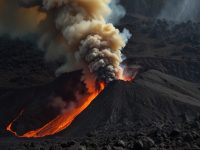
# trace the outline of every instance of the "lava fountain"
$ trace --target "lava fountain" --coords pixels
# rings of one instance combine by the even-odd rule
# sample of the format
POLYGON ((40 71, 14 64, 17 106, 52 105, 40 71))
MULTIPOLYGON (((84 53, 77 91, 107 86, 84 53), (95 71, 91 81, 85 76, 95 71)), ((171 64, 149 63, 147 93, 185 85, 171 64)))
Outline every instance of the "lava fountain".
POLYGON ((33 131, 30 131, 22 135, 18 135, 15 131, 12 130, 12 126, 19 116, 7 126, 7 130, 19 137, 25 137, 29 138, 34 137, 43 137, 57 133, 68 127, 75 117, 83 111, 100 92, 104 89, 105 85, 117 79, 130 80, 128 76, 123 75, 124 70, 121 64, 123 60, 121 51, 126 45, 131 35, 127 29, 125 29, 121 32, 112 25, 125 15, 125 11, 118 1, 119 0, 17 0, 13 2, 13 0, 0 0, 2 10, 0 13, 0 28, 4 32, 14 37, 22 37, 34 34, 35 40, 40 48, 46 52, 45 57, 47 61, 62 61, 62 65, 57 69, 56 74, 58 76, 64 73, 70 72, 78 70, 82 70, 83 74, 79 81, 84 83, 87 90, 87 92, 81 94, 77 94, 77 100, 81 103, 70 110, 60 114, 54 119, 42 127, 33 131), (7 15, 9 10, 9 18, 7 15))

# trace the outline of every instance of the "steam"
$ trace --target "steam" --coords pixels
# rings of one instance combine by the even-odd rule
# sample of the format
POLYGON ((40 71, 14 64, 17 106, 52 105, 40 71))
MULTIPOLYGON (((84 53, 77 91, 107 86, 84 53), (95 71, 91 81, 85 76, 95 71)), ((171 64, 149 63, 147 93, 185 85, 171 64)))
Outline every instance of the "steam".
POLYGON ((58 110, 59 112, 59 114, 64 114, 64 113, 72 111, 75 107, 76 105, 76 103, 72 101, 67 102, 61 97, 55 97, 51 102, 49 105, 50 106, 53 108, 55 109, 53 110, 58 110))
POLYGON ((195 21, 199 21, 200 5, 200 1, 198 0, 185 0, 175 1, 171 0, 166 3, 166 5, 159 16, 159 18, 165 18, 165 19, 174 21, 178 22, 189 21, 187 20, 195 21))
POLYGON ((110 23, 116 24, 118 23, 120 19, 124 17, 126 13, 126 11, 122 5, 120 5, 120 1, 118 0, 112 0, 110 4, 109 3, 111 10, 112 8, 112 11, 110 15, 106 18, 107 22, 112 22, 110 23))
MULTIPOLYGON (((122 76, 122 68, 119 66, 122 61, 122 56, 121 51, 125 46, 128 40, 132 36, 126 28, 122 33, 114 27, 112 23, 117 23, 121 17, 125 16, 125 9, 120 5, 118 0, 39 0, 0 0, 0 7, 2 8, 0 12, 0 28, 2 33, 7 33, 14 37, 20 37, 32 34, 36 34, 38 46, 42 49, 46 51, 45 57, 47 61, 55 61, 64 58, 65 60, 62 65, 57 69, 56 74, 59 75, 65 72, 69 72, 80 69, 84 70, 84 76, 92 76, 94 81, 102 80, 107 83, 122 76)), ((83 80, 87 80, 87 77, 83 77, 83 80)), ((89 80, 84 82, 89 83, 89 80)))

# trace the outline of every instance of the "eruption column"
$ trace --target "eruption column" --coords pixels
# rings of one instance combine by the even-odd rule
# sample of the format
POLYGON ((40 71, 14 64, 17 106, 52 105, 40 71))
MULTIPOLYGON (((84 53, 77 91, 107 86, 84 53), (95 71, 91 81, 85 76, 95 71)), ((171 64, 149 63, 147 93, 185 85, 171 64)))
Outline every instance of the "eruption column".
MULTIPOLYGON (((122 58, 121 50, 125 47, 126 43, 131 36, 127 29, 122 33, 117 29, 116 29, 112 23, 108 23, 109 20, 114 20, 115 22, 123 16, 125 11, 124 11, 123 7, 118 4, 118 1, 104 0, 0 0, 0 8, 2 8, 0 12, 0 32, 9 34, 13 37, 22 37, 34 34, 39 47, 46 52, 45 57, 47 61, 51 61, 64 60, 62 65, 57 69, 56 74, 57 75, 64 73, 82 69, 83 71, 83 75, 80 81, 84 82, 88 90, 89 91, 82 96, 84 97, 89 93, 93 98, 97 96, 96 85, 103 83, 108 83, 116 79, 122 79, 123 70, 120 65, 122 58), (111 7, 121 10, 121 13, 113 13, 111 7), (8 11, 11 17, 6 16, 8 11)), ((63 125, 63 127, 41 134, 40 129, 23 135, 22 137, 39 137, 53 134, 62 130, 69 125, 63 125), (36 131, 40 133, 35 134, 36 131)), ((73 118, 68 124, 84 109, 81 109, 78 113, 69 113, 68 117, 73 118)), ((49 129, 48 123, 45 129, 45 130, 49 129)), ((75 112, 79 111, 79 108, 76 108, 75 112)), ((11 130, 11 123, 8 128, 11 130)), ((82 108, 84 104, 80 108, 82 108)))

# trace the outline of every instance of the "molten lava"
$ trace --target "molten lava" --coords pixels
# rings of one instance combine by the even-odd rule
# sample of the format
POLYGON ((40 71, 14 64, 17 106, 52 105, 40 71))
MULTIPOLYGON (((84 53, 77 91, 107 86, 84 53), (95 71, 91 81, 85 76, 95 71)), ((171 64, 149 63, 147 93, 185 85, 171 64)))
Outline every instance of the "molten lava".
POLYGON ((74 109, 72 111, 61 114, 51 121, 42 127, 32 131, 30 131, 22 135, 18 135, 15 131, 12 130, 12 126, 14 122, 18 119, 23 112, 23 110, 6 128, 6 130, 14 134, 15 136, 25 138, 33 138, 44 137, 50 135, 52 135, 61 131, 68 127, 76 117, 77 116, 85 109, 89 106, 89 105, 101 91, 105 88, 105 84, 103 82, 99 84, 101 85, 100 86, 99 90, 94 90, 94 92, 89 94, 89 95, 82 99, 83 103, 81 106, 74 109))
MULTIPOLYGON (((22 115, 23 111, 21 111, 17 117, 6 127, 6 130, 18 137, 25 138, 36 138, 43 137, 55 134, 63 130, 69 126, 72 122, 81 112, 85 110, 96 97, 105 87, 105 83, 103 82, 99 82, 98 85, 99 85, 98 88, 94 88, 92 85, 88 84, 88 91, 91 91, 89 92, 78 100, 82 102, 82 103, 71 110, 66 112, 59 115, 54 119, 49 122, 42 127, 35 130, 29 131, 25 133, 22 135, 18 135, 12 128, 13 125, 18 118, 22 115)), ((132 81, 135 77, 139 70, 131 68, 129 71, 124 71, 124 73, 123 74, 118 76, 119 81, 120 80, 127 81, 132 81)))

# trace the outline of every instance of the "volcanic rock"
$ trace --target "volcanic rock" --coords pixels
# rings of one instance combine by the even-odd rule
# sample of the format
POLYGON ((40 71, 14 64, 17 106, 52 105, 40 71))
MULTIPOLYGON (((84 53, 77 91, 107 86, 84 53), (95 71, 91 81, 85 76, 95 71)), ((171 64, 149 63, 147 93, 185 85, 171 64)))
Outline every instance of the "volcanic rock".
POLYGON ((139 150, 143 149, 144 146, 142 141, 140 140, 139 140, 135 142, 134 145, 134 149, 138 149, 139 150))
MULTIPOLYGON (((199 95, 198 84, 189 82, 173 76, 154 70, 149 70, 139 74, 134 81, 130 82, 120 81, 115 81, 109 84, 89 106, 89 107, 78 116, 67 129, 62 132, 52 136, 68 138, 77 137, 84 137, 78 142, 72 140, 56 143, 48 146, 51 142, 46 143, 39 147, 47 147, 53 149, 72 148, 82 148, 89 147, 94 149, 100 147, 105 149, 114 148, 130 148, 145 149, 148 147, 154 147, 154 145, 161 148, 165 148, 178 145, 184 146, 182 145, 183 140, 189 143, 188 145, 195 140, 198 140, 198 125, 196 125, 199 117, 200 109, 199 95), (191 128, 195 129, 196 132, 191 132, 191 128), (182 117, 187 115, 187 121, 182 117), (188 132, 182 133, 183 130, 187 130, 188 132), (182 124, 180 130, 178 124, 182 124)), ((10 109, 10 114, 5 111, 8 115, 8 118, 4 118, 4 122, 1 122, 1 130, 5 133, 5 125, 20 106, 26 102, 23 96, 24 91, 22 88, 22 92, 11 92, 9 96, 1 99, 1 110, 5 110, 4 106, 10 104, 10 101, 7 102, 3 101, 11 97, 12 94, 18 93, 18 99, 23 100, 18 102, 16 98, 12 99, 14 104, 10 109)), ((46 86, 42 87, 39 93, 43 93, 44 98, 62 84, 66 76, 63 76, 52 84, 46 85, 49 89, 47 93, 46 86)), ((26 96, 33 92, 34 87, 26 90, 26 96)), ((26 147, 32 147, 32 142, 26 147)), ((4 137, 9 134, 3 134, 4 137)), ((8 138, 7 143, 10 141, 8 136, 8 138)), ((34 91, 34 93, 38 91, 38 89, 34 91)))
POLYGON ((180 135, 180 130, 178 129, 174 129, 170 134, 170 136, 175 137, 180 135))
POLYGON ((121 147, 125 147, 125 142, 122 140, 118 140, 120 141, 117 141, 115 145, 121 147))

